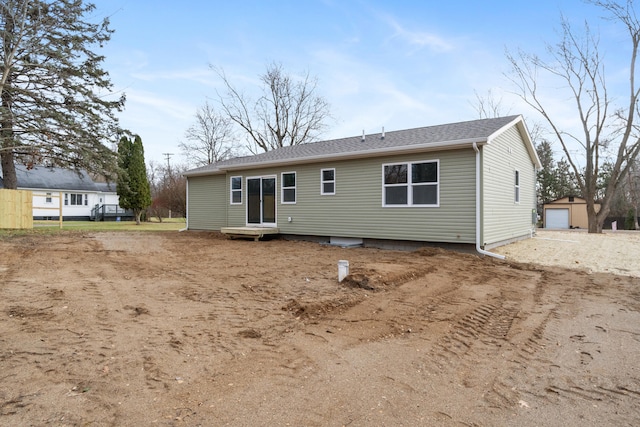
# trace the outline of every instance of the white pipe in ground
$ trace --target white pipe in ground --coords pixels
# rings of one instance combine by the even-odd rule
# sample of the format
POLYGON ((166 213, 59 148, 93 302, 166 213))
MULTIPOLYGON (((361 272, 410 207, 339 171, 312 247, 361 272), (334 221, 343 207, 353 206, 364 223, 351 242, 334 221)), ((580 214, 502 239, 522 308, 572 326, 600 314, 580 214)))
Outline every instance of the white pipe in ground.
POLYGON ((338 263, 338 282, 342 282, 347 275, 348 277, 349 271, 349 261, 347 260, 339 260, 338 263))

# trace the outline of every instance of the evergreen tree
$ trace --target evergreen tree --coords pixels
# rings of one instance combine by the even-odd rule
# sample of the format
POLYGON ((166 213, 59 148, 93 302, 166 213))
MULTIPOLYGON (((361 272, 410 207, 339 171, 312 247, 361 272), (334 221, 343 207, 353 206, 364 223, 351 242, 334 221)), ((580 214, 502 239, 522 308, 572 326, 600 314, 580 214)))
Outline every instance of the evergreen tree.
POLYGON ((574 174, 571 170, 569 164, 563 159, 556 162, 553 157, 553 151, 550 143, 546 140, 542 140, 536 147, 537 153, 542 165, 542 169, 538 171, 537 176, 538 210, 541 212, 543 204, 567 196, 582 196, 577 186, 574 174))
POLYGON ((116 167, 116 156, 110 145, 117 140, 119 128, 115 113, 124 106, 124 97, 111 97, 111 83, 108 73, 102 69, 104 57, 95 53, 94 49, 101 47, 111 38, 108 19, 92 22, 95 6, 80 0, 1 0, 0 6, 0 157, 5 188, 16 189, 15 162, 28 165, 45 163, 70 168, 81 168, 110 178, 116 167))
POLYGON ((537 173, 537 183, 538 205, 539 212, 541 212, 544 204, 556 199, 556 181, 554 173, 555 166, 555 162, 553 158, 553 151, 550 143, 546 140, 542 140, 536 147, 537 154, 541 162, 542 168, 537 173))
POLYGON ((150 186, 147 176, 144 155, 144 148, 140 137, 137 134, 133 140, 123 135, 118 145, 118 164, 119 168, 117 186, 116 190, 119 197, 119 205, 123 208, 133 210, 136 218, 136 222, 139 226, 142 212, 152 204, 150 186))

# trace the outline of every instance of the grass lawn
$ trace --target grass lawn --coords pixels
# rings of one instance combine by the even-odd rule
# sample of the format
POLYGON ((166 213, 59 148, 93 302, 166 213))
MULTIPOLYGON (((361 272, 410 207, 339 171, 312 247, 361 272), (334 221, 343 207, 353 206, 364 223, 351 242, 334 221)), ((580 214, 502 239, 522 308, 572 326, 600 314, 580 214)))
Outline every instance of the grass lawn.
POLYGON ((57 220, 53 221, 38 220, 33 222, 33 229, 17 230, 0 230, 0 236, 5 236, 30 233, 41 234, 56 233, 68 231, 177 231, 187 226, 184 218, 167 218, 160 222, 155 217, 151 221, 143 222, 139 225, 136 225, 135 221, 123 221, 119 222, 113 221, 98 222, 92 221, 63 221, 61 230, 60 224, 57 220))

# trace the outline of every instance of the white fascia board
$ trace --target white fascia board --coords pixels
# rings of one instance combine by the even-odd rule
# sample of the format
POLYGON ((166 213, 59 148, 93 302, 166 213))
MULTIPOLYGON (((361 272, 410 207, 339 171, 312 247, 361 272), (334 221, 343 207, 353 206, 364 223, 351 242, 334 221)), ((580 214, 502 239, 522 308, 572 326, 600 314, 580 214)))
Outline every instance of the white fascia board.
POLYGON ((225 174, 225 171, 220 169, 209 169, 211 170, 195 171, 189 172, 185 172, 181 175, 188 178, 189 177, 205 176, 216 175, 225 174))
POLYGON ((302 164, 315 163, 324 161, 358 159, 362 158, 379 157, 387 155, 396 155, 427 152, 434 151, 449 150, 472 147, 474 143, 481 145, 487 142, 486 138, 469 139, 410 145, 411 146, 391 147, 363 151, 321 155, 298 158, 281 159, 263 162, 249 163, 225 166, 220 168, 221 171, 229 171, 247 169, 253 169, 265 167, 271 167, 283 165, 302 164))

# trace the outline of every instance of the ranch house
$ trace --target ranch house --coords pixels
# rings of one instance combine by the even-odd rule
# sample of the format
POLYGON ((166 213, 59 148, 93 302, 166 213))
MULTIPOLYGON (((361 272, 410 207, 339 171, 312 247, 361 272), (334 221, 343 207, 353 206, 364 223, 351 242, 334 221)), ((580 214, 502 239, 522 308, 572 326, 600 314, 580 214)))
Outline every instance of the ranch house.
POLYGON ((185 172, 187 183, 187 228, 191 230, 218 230, 232 235, 249 233, 259 237, 264 234, 277 233, 286 237, 302 237, 340 244, 362 244, 372 246, 401 242, 474 245, 481 254, 493 247, 532 236, 536 220, 536 171, 541 165, 522 117, 516 115, 365 135, 286 147, 251 156, 230 159, 185 172))
MULTIPOLYGON (((18 189, 31 191, 33 195, 33 220, 47 219, 58 220, 62 212, 63 220, 101 220, 132 219, 132 213, 119 207, 119 198, 116 192, 115 184, 96 182, 84 170, 76 171, 61 168, 44 166, 37 166, 29 168, 23 165, 16 165, 16 170, 18 189)), ((3 188, 2 178, 0 180, 0 188, 3 188)))

